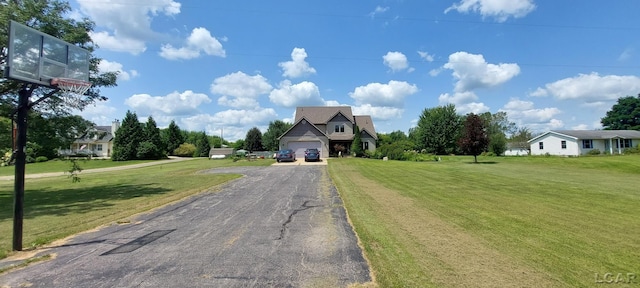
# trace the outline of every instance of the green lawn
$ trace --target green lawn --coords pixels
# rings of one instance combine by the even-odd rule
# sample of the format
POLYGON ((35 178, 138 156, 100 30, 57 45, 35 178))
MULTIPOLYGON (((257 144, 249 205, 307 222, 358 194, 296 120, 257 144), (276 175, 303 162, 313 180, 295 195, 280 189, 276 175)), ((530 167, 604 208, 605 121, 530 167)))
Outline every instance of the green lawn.
MULTIPOLYGON (((129 216, 142 212, 206 191, 215 191, 215 186, 241 176, 228 174, 211 174, 195 173, 204 169, 226 166, 260 166, 273 164, 273 160, 245 161, 233 162, 229 160, 209 160, 205 158, 113 172, 89 174, 82 175, 79 183, 73 183, 67 176, 26 180, 25 189, 23 248, 27 249, 105 224, 129 221, 129 216)), ((13 211, 13 181, 0 181, 0 258, 6 257, 12 247, 13 211)), ((107 163, 123 163, 121 162, 103 161, 107 163)))
MULTIPOLYGON (((32 163, 26 164, 25 169, 26 174, 32 174, 56 172, 67 172, 71 167, 70 161, 60 160, 50 160, 50 161, 38 163, 32 163)), ((153 160, 143 160, 121 161, 112 161, 108 159, 95 159, 93 160, 79 160, 78 163, 82 169, 90 169, 114 167, 134 164, 150 162, 153 160)), ((4 166, 0 168, 0 176, 9 176, 15 174, 15 166, 4 166)))
POLYGON ((593 286, 597 281, 614 280, 620 272, 628 282, 627 272, 636 275, 635 286, 640 280, 640 155, 628 156, 563 158, 551 157, 495 157, 479 158, 481 164, 472 164, 473 157, 443 157, 442 162, 404 162, 361 159, 331 159, 329 166, 331 177, 337 186, 379 284, 383 287, 454 287, 458 286, 481 287, 531 286, 540 287, 593 286), (604 273, 614 273, 612 278, 602 279, 604 273))

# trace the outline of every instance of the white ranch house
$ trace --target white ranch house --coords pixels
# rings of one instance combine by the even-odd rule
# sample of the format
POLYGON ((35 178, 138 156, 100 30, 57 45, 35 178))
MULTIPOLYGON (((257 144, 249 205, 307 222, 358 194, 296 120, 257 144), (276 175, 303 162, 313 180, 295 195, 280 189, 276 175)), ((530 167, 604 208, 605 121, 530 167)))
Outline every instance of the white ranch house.
POLYGON ((531 155, 544 155, 575 156, 584 155, 593 150, 598 150, 602 153, 617 154, 623 153, 625 149, 635 147, 640 143, 640 131, 632 130, 553 130, 542 134, 528 141, 530 147, 531 155))

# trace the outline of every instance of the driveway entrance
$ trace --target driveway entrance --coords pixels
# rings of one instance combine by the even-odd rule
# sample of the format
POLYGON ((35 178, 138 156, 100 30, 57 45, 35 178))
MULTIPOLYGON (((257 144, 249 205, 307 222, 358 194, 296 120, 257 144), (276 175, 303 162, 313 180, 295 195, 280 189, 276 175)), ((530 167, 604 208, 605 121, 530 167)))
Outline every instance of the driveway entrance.
POLYGON ((0 284, 12 287, 280 287, 345 287, 352 283, 371 282, 368 268, 351 227, 348 223, 341 200, 329 178, 326 166, 273 166, 266 167, 245 167, 214 169, 205 173, 238 173, 247 175, 222 187, 220 192, 202 194, 138 217, 126 225, 113 225, 75 237, 66 243, 39 253, 57 255, 51 260, 1 275, 0 284))

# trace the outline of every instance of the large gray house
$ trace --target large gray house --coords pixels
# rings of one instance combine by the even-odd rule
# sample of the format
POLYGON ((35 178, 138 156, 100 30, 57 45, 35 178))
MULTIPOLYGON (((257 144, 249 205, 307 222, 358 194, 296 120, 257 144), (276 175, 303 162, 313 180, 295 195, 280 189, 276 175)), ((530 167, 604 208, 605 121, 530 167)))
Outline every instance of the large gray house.
POLYGON ((359 116, 359 115, 354 116, 350 106, 314 106, 312 107, 296 107, 294 126, 279 137, 279 145, 280 149, 293 149, 296 153, 296 157, 300 158, 304 157, 304 151, 309 148, 315 148, 319 150, 322 158, 326 158, 332 155, 337 155, 336 147, 344 147, 346 151, 350 151, 356 124, 360 131, 363 145, 363 149, 371 151, 376 149, 377 134, 370 116, 366 115, 359 116))

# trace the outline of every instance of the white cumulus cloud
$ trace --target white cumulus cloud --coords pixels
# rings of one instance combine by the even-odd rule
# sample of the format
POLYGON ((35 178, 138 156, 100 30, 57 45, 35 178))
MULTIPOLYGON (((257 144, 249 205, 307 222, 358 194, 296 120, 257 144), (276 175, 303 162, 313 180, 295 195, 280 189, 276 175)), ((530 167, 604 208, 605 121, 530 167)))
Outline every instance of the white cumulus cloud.
POLYGON ((517 98, 513 98, 498 111, 507 113, 509 119, 514 122, 519 126, 524 126, 528 127, 534 131, 544 131, 552 129, 556 129, 564 127, 564 122, 555 117, 563 112, 559 109, 554 107, 540 108, 535 108, 534 102, 521 100, 517 98))
POLYGON ((125 104, 135 110, 139 116, 146 116, 151 115, 155 117, 160 115, 169 116, 194 115, 198 113, 200 105, 212 102, 206 94, 196 93, 190 90, 187 90, 181 93, 177 92, 173 92, 165 96, 152 96, 148 94, 135 94, 125 100, 125 104))
POLYGON ((295 47, 291 54, 292 61, 281 62, 277 65, 282 68, 284 77, 293 78, 297 78, 313 74, 317 71, 306 62, 307 54, 304 48, 299 48, 295 47))
POLYGON ((581 74, 574 77, 562 79, 555 82, 546 84, 544 88, 540 87, 531 96, 543 96, 550 95, 559 100, 579 100, 588 103, 607 101, 614 101, 621 97, 636 95, 640 89, 640 77, 631 75, 624 76, 616 75, 606 75, 602 76, 597 73, 581 74))
POLYGON ((321 96, 318 88, 315 83, 306 81, 300 82, 302 83, 292 84, 290 80, 285 80, 280 83, 276 89, 272 90, 269 96, 270 101, 275 104, 284 107, 291 108, 299 106, 321 106, 325 103, 321 96))
POLYGON ((382 120, 382 121, 394 119, 401 118, 404 111, 404 109, 393 107, 385 107, 373 106, 369 104, 365 104, 358 106, 352 106, 353 111, 354 115, 367 115, 371 116, 373 120, 382 120))
POLYGON ((98 65, 98 70, 99 68, 100 73, 113 72, 118 72, 118 77, 117 75, 118 80, 127 81, 133 78, 138 76, 138 72, 135 70, 131 70, 127 71, 123 69, 123 65, 117 62, 113 62, 106 60, 102 59, 98 65))
POLYGON ((479 88, 486 88, 496 86, 505 83, 520 73, 520 68, 517 64, 511 63, 489 64, 481 54, 472 54, 465 52, 457 52, 449 55, 449 61, 442 68, 453 70, 452 75, 457 81, 455 85, 455 92, 459 92, 470 91, 479 88))
POLYGON ((254 108, 259 106, 257 100, 260 95, 264 95, 270 92, 272 88, 265 77, 258 75, 251 76, 239 71, 215 79, 211 85, 210 89, 212 93, 222 95, 218 100, 218 104, 237 108, 254 108))
POLYGON ((146 41, 156 38, 159 34, 151 29, 151 25, 152 19, 161 15, 171 17, 180 13, 181 4, 172 0, 151 0, 145 1, 144 5, 131 5, 130 3, 119 0, 77 0, 81 12, 95 22, 98 29, 90 34, 93 40, 103 49, 122 52, 128 52, 135 55, 146 51, 146 41), (99 31, 100 27, 105 30, 99 31))
POLYGON ((441 105, 454 104, 456 108, 456 111, 460 114, 466 114, 470 113, 479 114, 486 112, 491 109, 483 103, 477 102, 478 98, 476 94, 470 91, 466 91, 464 92, 458 92, 453 94, 445 93, 440 95, 438 99, 441 105))
POLYGON ((184 46, 179 48, 175 48, 170 44, 165 44, 161 47, 160 56, 166 59, 173 60, 199 58, 203 53, 207 55, 214 56, 225 57, 226 53, 221 44, 206 28, 199 27, 193 29, 184 46))
POLYGON ((494 18, 498 22, 504 22, 511 17, 516 18, 520 18, 525 16, 535 10, 536 6, 533 0, 462 0, 459 2, 454 4, 445 10, 445 13, 454 10, 460 13, 466 13, 473 12, 478 13, 483 16, 483 18, 489 17, 494 18))
POLYGON ((403 53, 399 52, 388 52, 387 54, 382 57, 384 65, 385 65, 390 68, 392 72, 396 72, 404 70, 409 69, 409 64, 407 58, 403 53))
POLYGON ((368 104, 379 107, 391 107, 402 108, 404 105, 404 99, 408 96, 412 95, 418 92, 417 86, 413 84, 409 84, 408 82, 391 80, 387 84, 379 83, 370 83, 364 86, 355 87, 354 91, 349 93, 349 96, 355 100, 357 105, 363 105, 368 104))

